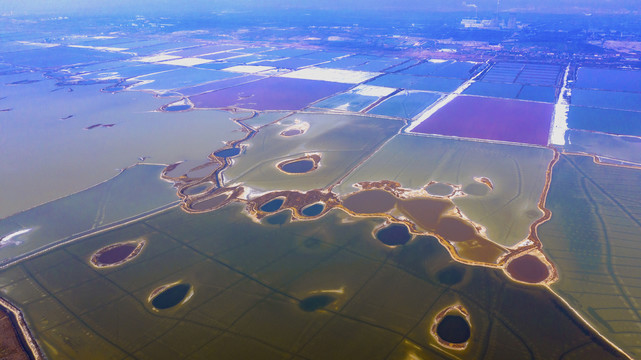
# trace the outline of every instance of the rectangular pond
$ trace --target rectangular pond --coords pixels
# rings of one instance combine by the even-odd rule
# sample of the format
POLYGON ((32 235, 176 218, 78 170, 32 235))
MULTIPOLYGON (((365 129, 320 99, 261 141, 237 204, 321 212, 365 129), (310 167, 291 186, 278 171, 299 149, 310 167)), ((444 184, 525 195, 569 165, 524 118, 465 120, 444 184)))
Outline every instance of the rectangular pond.
POLYGON ((324 62, 323 60, 304 58, 306 57, 295 57, 291 58, 276 60, 265 60, 258 62, 252 63, 252 65, 259 65, 272 66, 277 68, 292 69, 297 69, 303 67, 314 65, 324 62))
POLYGON ((188 87, 182 88, 175 91, 179 92, 186 96, 191 96, 207 92, 218 90, 243 84, 258 80, 266 78, 264 76, 249 74, 236 77, 218 80, 204 84, 188 87))
POLYGON ((604 91, 581 89, 573 89, 571 95, 571 103, 575 105, 613 109, 626 110, 641 111, 641 93, 636 93, 616 91, 604 91))
POLYGON ((359 112, 379 99, 378 97, 372 96, 365 96, 349 92, 334 96, 312 105, 317 108, 332 109, 355 112, 359 112))
POLYGON ((395 74, 387 74, 374 79, 366 84, 371 85, 406 89, 411 90, 435 91, 440 92, 451 92, 457 89, 463 82, 463 80, 457 79, 452 79, 436 77, 418 76, 399 74, 393 73, 395 74))
POLYGON ((576 153, 594 154, 601 157, 639 164, 641 165, 641 141, 634 137, 620 136, 590 131, 569 129, 565 134, 567 141, 563 148, 565 152, 576 153))
POLYGON ((137 85, 134 89, 161 90, 167 90, 205 83, 217 80, 239 76, 239 74, 229 72, 186 67, 184 68, 180 68, 170 71, 139 77, 138 80, 145 81, 151 80, 152 82, 145 84, 137 85))
POLYGON ((606 109, 584 107, 580 106, 570 106, 567 123, 570 128, 576 129, 603 132, 612 134, 625 135, 641 136, 641 112, 606 109))
POLYGON ((430 61, 424 62, 404 70, 400 71, 400 73, 412 75, 431 76, 464 79, 469 79, 473 73, 474 68, 478 65, 476 63, 448 60, 450 61, 430 61))
POLYGON ((367 112, 373 114, 389 116, 409 119, 413 118, 441 98, 441 94, 439 93, 415 91, 403 91, 395 95, 384 101, 367 112))
POLYGON ((534 102, 469 96, 459 96, 446 105, 413 129, 411 132, 493 140, 525 143, 546 146, 548 141, 548 136, 554 105, 534 102))
POLYGON ((610 69, 602 68, 580 67, 577 72, 577 79, 575 84, 575 88, 595 89, 617 91, 641 92, 641 71, 637 70, 610 69))
POLYGON ((190 98, 196 107, 213 108, 234 107, 258 110, 299 110, 311 103, 339 92, 349 89, 353 85, 339 83, 301 79, 273 77, 195 96, 190 98))

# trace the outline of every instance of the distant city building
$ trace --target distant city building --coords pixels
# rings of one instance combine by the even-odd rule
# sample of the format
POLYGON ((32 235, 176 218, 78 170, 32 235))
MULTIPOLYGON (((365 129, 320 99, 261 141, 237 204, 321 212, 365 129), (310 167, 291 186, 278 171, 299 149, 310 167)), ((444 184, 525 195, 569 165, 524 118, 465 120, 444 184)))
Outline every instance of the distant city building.
POLYGON ((493 23, 493 20, 489 19, 485 19, 481 20, 477 19, 462 19, 461 21, 461 25, 462 25, 466 28, 487 28, 492 27, 493 23))
POLYGON ((507 22, 500 20, 498 16, 491 19, 485 19, 465 18, 461 20, 460 24, 465 28, 490 29, 515 29, 520 28, 515 16, 511 15, 508 19, 507 22))

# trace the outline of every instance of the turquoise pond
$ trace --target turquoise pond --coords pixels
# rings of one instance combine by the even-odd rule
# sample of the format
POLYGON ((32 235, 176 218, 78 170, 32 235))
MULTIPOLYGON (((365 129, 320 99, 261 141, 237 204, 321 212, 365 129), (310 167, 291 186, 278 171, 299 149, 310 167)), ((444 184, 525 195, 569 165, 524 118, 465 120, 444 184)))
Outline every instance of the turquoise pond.
POLYGON ((372 85, 405 89, 442 92, 451 92, 457 89, 463 82, 463 80, 457 79, 410 75, 396 74, 387 74, 377 78, 367 83, 367 85, 372 85))
POLYGON ((344 93, 329 98, 312 105, 318 108, 332 109, 345 110, 345 111, 358 112, 375 102, 379 97, 367 96, 351 93, 344 93))
POLYGON ((426 92, 410 92, 404 91, 384 101, 367 112, 370 114, 375 114, 410 119, 414 117, 438 100, 442 95, 438 93, 426 92))
POLYGON ((574 105, 612 109, 637 111, 641 111, 641 93, 636 93, 616 91, 604 91, 580 89, 572 89, 571 102, 574 105))
POLYGON ((570 128, 575 129, 595 131, 612 134, 641 136, 641 112, 606 109, 577 106, 571 106, 569 111, 567 123, 570 128))

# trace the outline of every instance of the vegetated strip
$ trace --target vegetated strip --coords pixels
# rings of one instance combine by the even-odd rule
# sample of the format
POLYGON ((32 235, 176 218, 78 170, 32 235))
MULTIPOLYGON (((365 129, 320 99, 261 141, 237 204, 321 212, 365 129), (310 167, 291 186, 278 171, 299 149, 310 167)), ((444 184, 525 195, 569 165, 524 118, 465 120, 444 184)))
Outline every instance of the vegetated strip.
POLYGON ((7 314, 10 319, 16 335, 22 347, 23 351, 27 354, 30 359, 39 360, 44 359, 44 356, 31 333, 21 312, 18 308, 14 306, 7 300, 1 297, 0 298, 0 308, 7 314))

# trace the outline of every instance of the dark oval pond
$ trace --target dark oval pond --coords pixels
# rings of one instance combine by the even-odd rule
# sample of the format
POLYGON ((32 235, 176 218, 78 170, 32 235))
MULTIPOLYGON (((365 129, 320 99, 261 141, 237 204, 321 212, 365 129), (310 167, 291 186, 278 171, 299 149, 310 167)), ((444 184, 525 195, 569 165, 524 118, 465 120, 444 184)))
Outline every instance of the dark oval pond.
POLYGON ((311 312, 325 307, 336 301, 336 298, 330 295, 324 294, 319 294, 317 295, 313 295, 306 298, 300 301, 299 306, 300 309, 307 312, 311 312))
POLYGON ((299 135, 303 133, 303 130, 299 129, 289 129, 291 130, 282 131, 280 135, 288 137, 290 136, 294 136, 299 135))
POLYGON ((404 245, 411 239, 411 235, 406 225, 400 224, 392 224, 377 231, 375 235, 377 239, 386 245, 391 246, 404 245))
POLYGON ((455 266, 450 266, 438 272, 437 276, 438 280, 441 284, 447 285, 449 286, 454 285, 462 281, 465 271, 465 270, 459 267, 455 266))
POLYGON ((227 149, 221 150, 214 153, 215 156, 226 158, 235 156, 239 154, 241 150, 240 148, 229 148, 227 149))
POLYGON ((436 332, 440 339, 446 342, 456 344, 464 343, 469 340, 471 333, 470 326, 464 317, 456 315, 446 315, 440 322, 437 327, 436 332))
POLYGON ((273 225, 282 225, 286 223, 290 220, 291 214, 289 211, 285 211, 266 217, 265 220, 268 224, 273 225))
POLYGON ((122 244, 111 248, 103 252, 99 253, 96 257, 96 261, 98 264, 109 265, 114 264, 120 262, 124 260, 136 250, 137 244, 130 244, 122 244))
POLYGON ((321 203, 317 203, 308 206, 302 209, 301 213, 306 216, 310 217, 319 215, 324 209, 324 205, 321 203))
POLYGON ((284 198, 277 198, 272 200, 271 200, 260 207, 260 210, 264 212, 274 212, 280 209, 284 202, 284 198))
POLYGON ((191 288, 191 284, 180 284, 169 287, 157 295, 157 296, 152 299, 152 304, 154 308, 161 310, 170 308, 175 306, 181 303, 185 298, 189 292, 191 288))
POLYGON ((315 166, 314 160, 304 159, 284 164, 280 166, 281 170, 288 173, 298 174, 302 173, 306 173, 312 170, 315 166))

